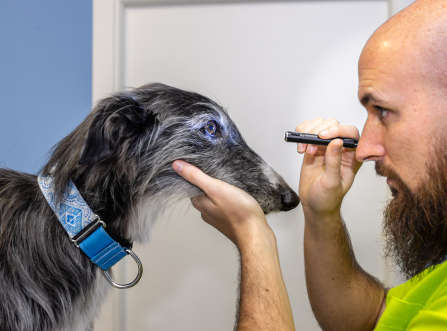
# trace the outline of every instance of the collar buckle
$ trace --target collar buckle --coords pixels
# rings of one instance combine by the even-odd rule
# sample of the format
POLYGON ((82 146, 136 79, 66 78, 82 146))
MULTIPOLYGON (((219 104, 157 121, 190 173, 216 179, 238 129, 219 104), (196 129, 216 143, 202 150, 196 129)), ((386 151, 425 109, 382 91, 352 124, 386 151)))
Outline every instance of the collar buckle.
POLYGON ((90 223, 78 233, 70 239, 75 245, 77 248, 81 248, 80 247, 81 242, 87 238, 96 230, 101 226, 105 229, 106 225, 104 221, 102 221, 98 215, 95 215, 95 216, 94 220, 90 223))

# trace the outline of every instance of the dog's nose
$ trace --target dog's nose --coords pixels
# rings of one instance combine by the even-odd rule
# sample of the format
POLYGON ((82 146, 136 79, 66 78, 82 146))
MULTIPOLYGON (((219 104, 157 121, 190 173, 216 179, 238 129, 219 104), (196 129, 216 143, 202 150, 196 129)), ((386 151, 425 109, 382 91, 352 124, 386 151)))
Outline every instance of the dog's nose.
POLYGON ((300 201, 299 197, 298 196, 294 191, 290 189, 286 189, 281 192, 281 200, 282 202, 281 211, 288 211, 297 207, 300 201))

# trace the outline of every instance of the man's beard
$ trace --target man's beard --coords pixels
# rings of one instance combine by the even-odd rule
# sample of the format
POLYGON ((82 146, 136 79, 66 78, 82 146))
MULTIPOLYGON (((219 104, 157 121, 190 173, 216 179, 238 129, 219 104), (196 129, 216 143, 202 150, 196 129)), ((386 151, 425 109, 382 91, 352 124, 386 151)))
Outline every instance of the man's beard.
POLYGON ((391 179, 397 190, 392 189, 394 197, 389 202, 384 211, 385 256, 394 258, 401 271, 407 278, 411 278, 425 269, 443 261, 447 253, 447 152, 438 150, 433 154, 440 158, 433 157, 435 164, 427 166, 427 180, 420 185, 413 194, 396 173, 384 167, 380 160, 376 162, 376 172, 391 179))

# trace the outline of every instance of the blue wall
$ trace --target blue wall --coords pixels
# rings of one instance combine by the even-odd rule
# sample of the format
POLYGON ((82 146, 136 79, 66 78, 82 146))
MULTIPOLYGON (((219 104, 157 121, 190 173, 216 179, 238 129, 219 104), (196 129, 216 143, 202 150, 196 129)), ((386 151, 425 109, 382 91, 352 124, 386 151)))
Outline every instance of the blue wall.
POLYGON ((78 125, 90 110, 91 103, 92 11, 92 0, 0 0, 0 166, 27 172, 35 173, 44 165, 51 147, 78 125))

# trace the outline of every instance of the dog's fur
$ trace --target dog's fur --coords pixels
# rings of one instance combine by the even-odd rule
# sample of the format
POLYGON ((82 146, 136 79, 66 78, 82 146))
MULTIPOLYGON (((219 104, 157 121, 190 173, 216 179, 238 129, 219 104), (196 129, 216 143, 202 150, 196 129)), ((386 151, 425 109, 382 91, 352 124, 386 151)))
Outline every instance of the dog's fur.
MULTIPOLYGON (((61 200, 69 179, 73 181, 94 212, 106 222, 108 232, 118 240, 131 242, 147 240, 152 222, 157 218, 157 213, 175 200, 200 194, 200 190, 179 177, 171 168, 172 161, 182 159, 196 165, 208 174, 244 189, 258 201, 265 212, 293 209, 298 203, 299 199, 278 174, 247 146, 233 122, 219 105, 203 96, 160 84, 151 84, 130 91, 119 93, 101 101, 82 123, 55 147, 48 162, 40 173, 55 176, 55 197, 61 200), (215 136, 207 134, 204 128, 210 120, 218 124, 215 136)), ((0 330, 34 331, 59 330, 87 330, 92 328, 93 321, 108 286, 99 270, 70 240, 45 200, 37 184, 36 176, 5 169, 0 169, 0 309, 0 330)))

